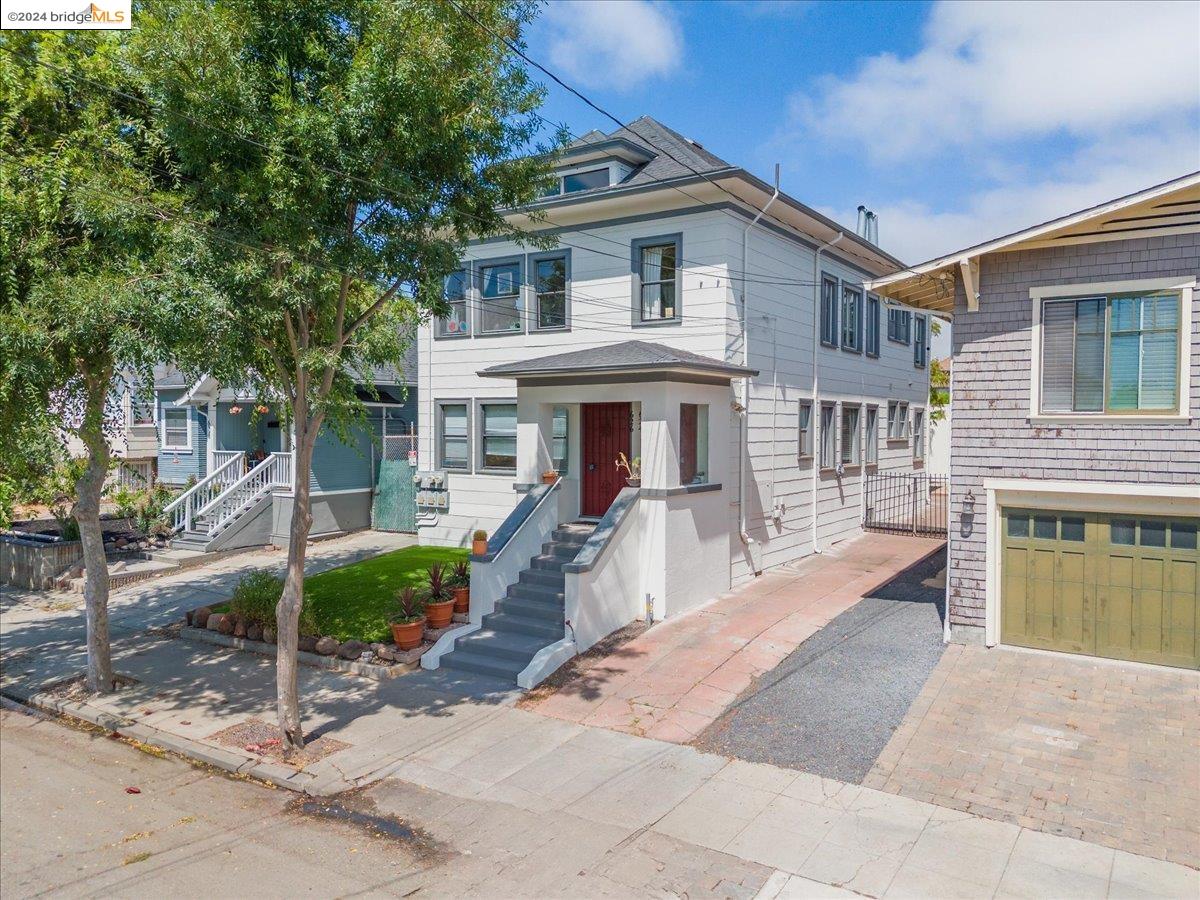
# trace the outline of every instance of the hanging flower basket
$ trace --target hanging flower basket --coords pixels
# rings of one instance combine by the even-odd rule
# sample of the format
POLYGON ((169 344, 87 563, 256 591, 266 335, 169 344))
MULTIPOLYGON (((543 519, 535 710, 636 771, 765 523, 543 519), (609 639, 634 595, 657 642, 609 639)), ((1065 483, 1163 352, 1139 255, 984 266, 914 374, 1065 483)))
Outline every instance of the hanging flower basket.
POLYGON ((266 405, 258 405, 255 410, 260 414, 267 414, 269 411, 269 407, 266 405))
POLYGON ((231 415, 238 415, 242 411, 242 407, 235 404, 230 407, 229 411, 231 415))

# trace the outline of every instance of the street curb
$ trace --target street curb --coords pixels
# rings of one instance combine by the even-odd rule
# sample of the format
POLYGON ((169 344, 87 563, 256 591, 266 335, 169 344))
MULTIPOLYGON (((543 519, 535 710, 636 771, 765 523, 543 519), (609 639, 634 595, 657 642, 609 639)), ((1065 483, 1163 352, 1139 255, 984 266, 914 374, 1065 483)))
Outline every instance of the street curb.
POLYGON ((5 689, 4 699, 35 711, 78 719, 127 738, 165 750, 237 776, 250 778, 310 796, 329 796, 357 786, 341 779, 319 776, 278 763, 205 744, 76 702, 57 699, 40 692, 28 692, 16 686, 5 689))
MULTIPOLYGON (((419 663, 397 663, 391 666, 385 666, 359 662, 297 650, 297 660, 302 664, 317 668, 353 674, 379 681, 384 681, 415 670, 419 667, 419 663)), ((275 645, 240 638, 190 626, 183 626, 179 636, 183 639, 257 654, 273 658, 276 654, 275 645)))

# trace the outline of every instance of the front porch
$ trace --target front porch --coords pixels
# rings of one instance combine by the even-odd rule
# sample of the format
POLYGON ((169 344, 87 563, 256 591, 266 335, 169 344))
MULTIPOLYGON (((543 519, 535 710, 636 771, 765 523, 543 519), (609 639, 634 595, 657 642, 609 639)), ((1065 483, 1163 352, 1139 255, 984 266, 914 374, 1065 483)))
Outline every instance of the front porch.
POLYGON ((656 344, 633 342, 495 367, 479 372, 480 376, 516 381, 515 399, 478 400, 480 445, 474 449, 479 466, 516 472, 516 488, 525 496, 488 541, 487 553, 473 558, 471 622, 422 659, 427 668, 446 664, 514 677, 523 688, 535 685, 567 660, 633 620, 671 618, 730 589, 731 504, 736 496, 736 464, 730 459, 731 381, 754 373, 748 369, 656 344), (627 458, 635 478, 616 464, 627 458))

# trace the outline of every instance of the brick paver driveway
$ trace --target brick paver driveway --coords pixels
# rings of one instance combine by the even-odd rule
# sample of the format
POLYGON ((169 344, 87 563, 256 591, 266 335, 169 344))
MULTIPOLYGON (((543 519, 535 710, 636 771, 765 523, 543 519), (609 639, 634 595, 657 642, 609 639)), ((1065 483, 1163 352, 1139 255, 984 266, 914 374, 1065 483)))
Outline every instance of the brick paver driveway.
POLYGON ((1200 868, 1200 673, 1004 649, 951 645, 863 785, 1012 823, 1200 868))

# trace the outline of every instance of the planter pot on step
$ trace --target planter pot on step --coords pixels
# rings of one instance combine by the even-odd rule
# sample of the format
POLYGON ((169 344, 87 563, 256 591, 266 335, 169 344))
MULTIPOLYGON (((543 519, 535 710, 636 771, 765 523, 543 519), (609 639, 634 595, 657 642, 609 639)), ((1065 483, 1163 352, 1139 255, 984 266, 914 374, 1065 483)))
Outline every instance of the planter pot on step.
POLYGON ((469 614, 470 586, 454 587, 454 591, 453 614, 469 614))
POLYGON ((546 472, 542 474, 542 483, 546 485, 552 485, 557 481, 558 477, 557 472, 546 472))
POLYGON ((628 486, 633 487, 640 487, 641 481, 640 477, 636 478, 627 478, 627 482, 628 486))
POLYGON ((472 540, 472 554, 476 556, 481 556, 486 555, 488 548, 488 543, 486 539, 484 540, 472 540))
POLYGON ((435 630, 443 629, 450 625, 454 611, 455 601, 451 599, 443 602, 430 602, 425 605, 425 612, 428 628, 435 630))
POLYGON ((420 646, 427 619, 423 617, 413 622, 401 623, 390 623, 394 643, 402 650, 410 650, 420 646))

